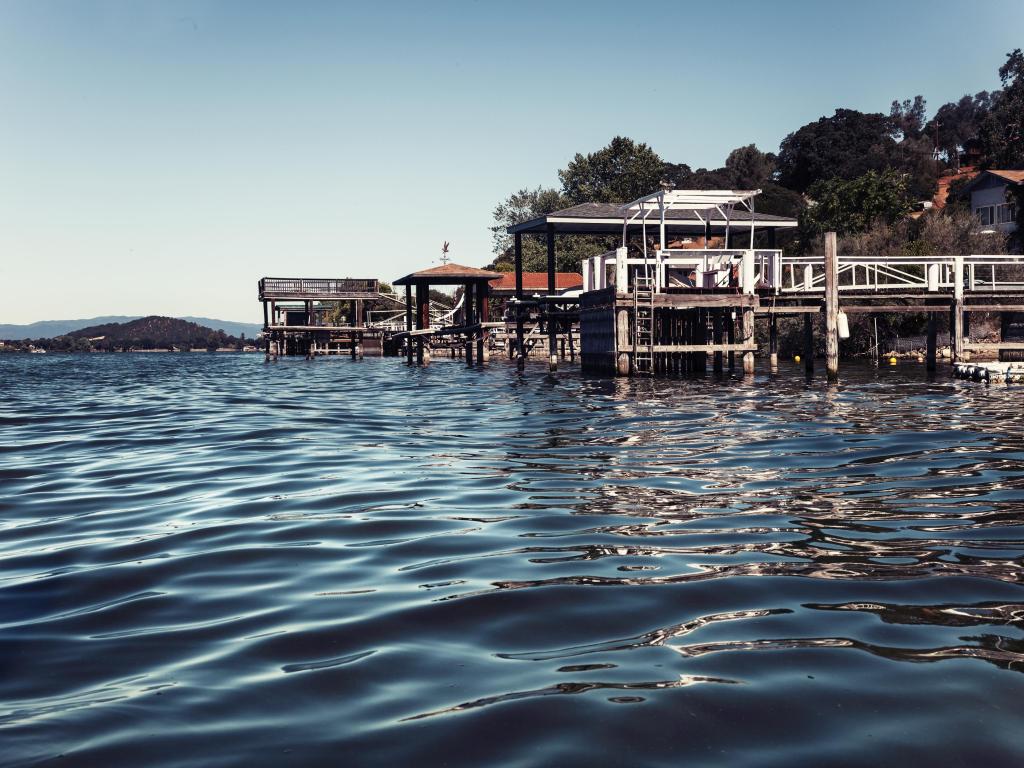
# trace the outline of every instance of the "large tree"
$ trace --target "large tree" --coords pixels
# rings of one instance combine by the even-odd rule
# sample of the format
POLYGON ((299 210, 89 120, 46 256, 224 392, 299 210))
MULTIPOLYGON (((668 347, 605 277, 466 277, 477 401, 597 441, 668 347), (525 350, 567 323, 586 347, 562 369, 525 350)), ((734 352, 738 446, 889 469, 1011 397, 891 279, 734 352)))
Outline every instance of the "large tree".
POLYGON ((998 69, 1003 89, 994 95, 992 107, 980 125, 979 136, 987 165, 998 168, 1013 168, 1024 165, 1024 53, 1018 48, 1007 55, 1007 61, 998 69))
POLYGON ((615 136, 606 147, 586 155, 577 153, 565 169, 558 172, 562 185, 562 193, 571 205, 587 202, 613 202, 626 203, 657 190, 664 174, 665 163, 647 144, 635 142, 627 137, 615 136))
POLYGON ((959 171, 960 157, 966 146, 977 139, 981 124, 987 116, 992 104, 992 95, 985 90, 973 95, 965 95, 955 102, 950 102, 940 107, 924 129, 925 136, 932 140, 939 152, 944 155, 948 165, 959 171))
POLYGON ((892 169, 879 173, 872 170, 853 180, 834 178, 818 181, 807 191, 814 202, 802 214, 800 220, 801 237, 805 245, 814 244, 823 232, 836 230, 841 236, 865 231, 877 222, 892 224, 909 213, 911 201, 904 176, 892 169))
POLYGON ((881 113, 863 113, 855 110, 837 109, 834 115, 806 125, 786 137, 781 144, 778 159, 779 182, 789 188, 803 193, 817 181, 835 178, 847 180, 855 179, 872 170, 880 171, 894 164, 895 143, 891 119, 881 113))

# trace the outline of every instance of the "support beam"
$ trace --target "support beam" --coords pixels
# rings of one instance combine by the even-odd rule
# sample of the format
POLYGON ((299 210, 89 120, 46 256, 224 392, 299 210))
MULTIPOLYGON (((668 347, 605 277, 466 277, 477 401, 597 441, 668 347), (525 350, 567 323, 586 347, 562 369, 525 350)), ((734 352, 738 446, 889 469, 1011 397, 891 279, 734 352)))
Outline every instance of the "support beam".
POLYGON ((927 320, 926 366, 928 372, 935 372, 937 365, 937 319, 935 313, 928 313, 927 320))
MULTIPOLYGON (((411 332, 413 328, 412 290, 412 284, 406 284, 406 330, 407 334, 411 332)), ((406 346, 407 365, 413 365, 413 341, 412 337, 407 335, 405 340, 406 346)))
POLYGON ((514 236, 514 254, 515 276, 516 283, 515 290, 516 304, 515 302, 517 364, 519 368, 524 367, 525 361, 524 336, 524 325, 522 313, 523 285, 522 234, 517 232, 514 236))
MULTIPOLYGON (((729 310, 726 316, 726 334, 727 342, 730 346, 735 344, 735 311, 729 310)), ((731 376, 735 371, 735 353, 732 351, 728 351, 728 369, 731 376)))
POLYGON ((813 316, 809 314, 804 314, 804 357, 805 369, 808 376, 813 375, 814 365, 813 316))
POLYGON ((838 315, 839 308, 838 299, 838 270, 837 237, 835 232, 826 232, 824 238, 825 322, 825 332, 826 370, 829 381, 834 381, 838 378, 839 360, 838 315))
MULTIPOLYGON (((474 284, 471 281, 463 286, 464 292, 464 298, 463 302, 464 312, 464 325, 471 326, 476 323, 475 308, 474 284)), ((465 346, 465 357, 467 366, 472 366, 474 361, 474 331, 467 331, 465 346)))
POLYGON ((770 367, 772 371, 778 371, 778 338, 777 315, 773 313, 769 317, 769 343, 770 367))
POLYGON ((477 294, 478 321, 480 325, 477 355, 478 363, 482 364, 489 361, 490 351, 488 347, 489 331, 485 324, 490 321, 489 314, 489 293, 490 287, 488 282, 482 281, 478 283, 477 294))
MULTIPOLYGON (((719 309, 713 309, 713 329, 712 333, 713 337, 713 342, 717 347, 723 343, 723 310, 719 309)), ((714 373, 720 375, 723 371, 723 352, 719 350, 713 353, 713 367, 714 373)))
MULTIPOLYGON (((555 229, 554 224, 548 223, 546 229, 547 261, 548 291, 549 296, 555 295, 556 291, 555 250, 555 229)), ((549 316, 547 320, 549 367, 552 371, 557 370, 558 362, 556 346, 557 323, 549 316)), ((550 313, 550 304, 547 309, 550 313)))
MULTIPOLYGON (((416 318, 416 329, 421 330, 429 328, 429 289, 427 285, 421 282, 416 282, 416 303, 417 307, 416 318)), ((429 362, 429 353, 425 348, 425 340, 423 336, 416 336, 416 351, 417 363, 421 365, 425 363, 429 362)))

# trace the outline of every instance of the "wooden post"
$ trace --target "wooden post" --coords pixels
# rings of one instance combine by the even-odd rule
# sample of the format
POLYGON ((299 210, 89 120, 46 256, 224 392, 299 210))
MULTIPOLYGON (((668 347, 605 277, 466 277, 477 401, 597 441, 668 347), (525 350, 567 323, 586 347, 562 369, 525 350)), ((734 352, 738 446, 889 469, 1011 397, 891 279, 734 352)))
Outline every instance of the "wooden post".
POLYGON ((937 320, 935 311, 929 311, 927 317, 926 369, 930 372, 935 371, 937 366, 937 320))
MULTIPOLYGON (((423 330, 429 326, 429 289, 427 285, 418 281, 416 284, 416 302, 417 306, 416 319, 416 326, 417 330, 423 330)), ((421 365, 430 360, 424 346, 424 336, 416 336, 416 351, 417 363, 421 365)))
MULTIPOLYGON (((556 293, 555 246, 555 237, 554 224, 549 223, 546 228, 547 256, 548 295, 553 297, 556 293)), ((556 340, 557 324, 549 319, 547 325, 548 339, 549 369, 553 371, 557 370, 558 362, 556 347, 556 340)), ((552 304, 545 303, 544 308, 545 313, 551 313, 552 304)))
POLYGON ((808 376, 813 375, 814 363, 813 317, 812 313, 804 312, 804 355, 805 369, 808 376))
POLYGON ((489 321, 489 283, 482 281, 478 285, 477 291, 478 315, 481 327, 479 332, 478 351, 477 359, 480 364, 489 361, 490 353, 488 344, 489 338, 489 332, 484 328, 483 324, 489 321))
POLYGON ((826 335, 825 339, 826 355, 826 369, 829 380, 834 380, 838 379, 839 359, 838 318, 838 271, 837 238, 835 232, 826 232, 824 238, 825 255, 824 259, 825 275, 825 315, 826 335))
POLYGON ((269 324, 268 319, 268 310, 267 301, 262 302, 264 322, 263 336, 265 349, 265 362, 270 362, 270 332, 268 329, 269 324))
MULTIPOLYGON (((412 297, 412 284, 406 284, 406 330, 407 334, 411 333, 413 326, 412 297)), ((407 365, 413 365, 413 340, 411 335, 406 335, 406 349, 407 365)))
POLYGON ((951 361, 955 363, 961 361, 963 357, 964 327, 964 289, 963 256, 956 256, 954 260, 954 298, 952 306, 952 322, 950 328, 951 361))
POLYGON ((517 363, 519 368, 524 367, 525 361, 523 311, 522 303, 523 297, 523 271, 522 248, 522 234, 517 232, 514 236, 514 254, 516 287, 515 292, 516 341, 517 363))
MULTIPOLYGON (((473 325, 475 321, 474 292, 474 284, 468 281, 464 286, 464 323, 467 327, 473 325)), ((465 352, 465 357, 467 366, 473 366, 473 351, 474 341, 472 333, 468 329, 466 333, 465 352)))
MULTIPOLYGON (((723 336, 722 309, 712 309, 713 317, 713 343, 720 346, 723 342, 723 336)), ((723 351, 715 351, 713 359, 713 367, 714 373, 720 375, 723 371, 723 351)))
MULTIPOLYGON (((774 312, 769 316, 769 340, 770 366, 772 371, 777 371, 778 367, 778 341, 777 318, 774 312)), ((770 234, 774 235, 773 229, 770 234)))
MULTIPOLYGON (((734 310, 729 310, 726 319, 726 324, 727 344, 731 345, 735 343, 735 323, 734 310)), ((728 369, 731 375, 735 370, 735 351, 728 351, 728 369)))
MULTIPOLYGON (((753 307, 748 306, 743 308, 743 334, 744 344, 753 344, 755 341, 755 320, 753 307)), ((755 371, 754 351, 747 351, 743 353, 743 369, 745 374, 753 374, 755 371)))
POLYGON ((630 322, 629 311, 623 307, 615 307, 616 327, 616 373, 620 376, 629 376, 631 367, 630 354, 627 350, 631 349, 630 334, 630 322))

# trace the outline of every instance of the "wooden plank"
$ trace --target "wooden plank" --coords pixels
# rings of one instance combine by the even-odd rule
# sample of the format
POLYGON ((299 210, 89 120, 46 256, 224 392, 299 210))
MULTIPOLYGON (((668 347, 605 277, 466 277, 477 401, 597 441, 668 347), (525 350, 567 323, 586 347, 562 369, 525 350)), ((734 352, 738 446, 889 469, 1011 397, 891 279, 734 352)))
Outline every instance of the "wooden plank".
MULTIPOLYGON (((752 307, 757 308, 760 304, 760 299, 756 295, 742 294, 672 294, 656 293, 653 298, 654 306, 679 309, 719 307, 752 307)), ((633 298, 631 294, 617 293, 616 302, 632 305, 633 298)))
POLYGON ((993 342, 989 343, 979 342, 964 342, 963 349, 971 351, 987 351, 1010 350, 1024 350, 1024 342, 993 342))
POLYGON ((723 344, 656 344, 652 347, 654 352, 701 352, 705 353, 720 352, 756 352, 758 348, 755 343, 736 343, 730 344, 727 343, 723 344))

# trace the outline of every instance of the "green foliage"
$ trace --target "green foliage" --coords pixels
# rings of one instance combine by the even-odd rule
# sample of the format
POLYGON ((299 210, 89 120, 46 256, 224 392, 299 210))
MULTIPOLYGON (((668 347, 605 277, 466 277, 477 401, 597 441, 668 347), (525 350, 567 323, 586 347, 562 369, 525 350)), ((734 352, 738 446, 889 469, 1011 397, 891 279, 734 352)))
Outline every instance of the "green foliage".
POLYGON ((804 210, 800 218, 801 235, 805 244, 815 240, 827 231, 834 231, 841 235, 865 231, 879 220, 891 224, 909 212, 911 200, 908 194, 906 180, 892 169, 880 173, 870 171, 851 181, 836 178, 815 182, 807 192, 815 203, 804 210))
POLYGON ((577 153, 567 167, 558 173, 563 188, 562 193, 570 205, 588 202, 614 202, 625 203, 657 190, 663 177, 664 161, 647 145, 616 135, 606 148, 584 155, 577 153))
POLYGON ((774 179, 777 159, 774 154, 761 152, 753 143, 733 150, 726 159, 725 168, 731 175, 729 188, 740 189, 754 189, 761 188, 774 179))
POLYGON ((979 140, 984 152, 986 165, 998 168, 1013 168, 1024 163, 1024 53, 1018 48, 1007 55, 1007 61, 998 69, 1003 89, 994 96, 992 107, 980 125, 979 140))
POLYGON ((969 144, 977 139, 982 121, 986 118, 992 104, 992 95, 986 91, 982 91, 972 96, 968 94, 957 101, 948 103, 939 108, 926 127, 924 133, 945 157, 948 164, 958 170, 960 166, 960 154, 969 144))
POLYGON ((879 113, 869 114, 847 109, 837 109, 832 117, 824 117, 789 134, 782 142, 778 159, 779 181, 783 186, 804 193, 816 182, 835 178, 849 180, 857 178, 872 170, 880 171, 892 165, 896 143, 892 137, 892 124, 889 118, 879 113))
MULTIPOLYGON (((512 259, 513 236, 507 233, 507 228, 516 224, 534 219, 568 206, 567 202, 557 190, 538 187, 532 190, 523 189, 510 195, 507 199, 498 204, 493 212, 494 224, 491 228, 495 254, 499 254, 499 259, 490 267, 503 271, 511 271, 514 267, 512 259)), ((533 262, 540 256, 546 260, 543 244, 535 238, 528 237, 523 240, 524 264, 528 261, 533 262)))

